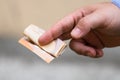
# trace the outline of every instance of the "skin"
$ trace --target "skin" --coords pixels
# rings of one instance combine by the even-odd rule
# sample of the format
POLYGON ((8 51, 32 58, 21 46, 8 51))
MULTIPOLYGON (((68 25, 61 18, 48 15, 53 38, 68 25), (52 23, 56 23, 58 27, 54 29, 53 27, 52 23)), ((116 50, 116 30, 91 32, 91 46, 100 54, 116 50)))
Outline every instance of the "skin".
POLYGON ((81 8, 70 14, 59 21, 54 25, 39 38, 39 42, 41 45, 45 45, 49 43, 57 38, 61 38, 62 40, 66 40, 70 39, 70 43, 69 44, 71 49, 77 53, 78 54, 95 58, 98 58, 103 56, 103 50, 106 46, 107 48, 120 46, 120 9, 116 6, 113 4, 109 2, 105 3, 102 3, 96 4, 81 8))

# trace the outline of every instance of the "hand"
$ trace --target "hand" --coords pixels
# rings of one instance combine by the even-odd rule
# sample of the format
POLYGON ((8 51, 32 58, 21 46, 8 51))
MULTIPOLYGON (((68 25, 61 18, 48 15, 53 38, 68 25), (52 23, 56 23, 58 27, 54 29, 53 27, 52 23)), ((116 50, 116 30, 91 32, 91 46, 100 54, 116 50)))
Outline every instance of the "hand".
POLYGON ((99 3, 101 4, 97 4, 81 8, 69 15, 64 18, 54 25, 50 30, 46 31, 46 33, 42 36, 39 38, 39 42, 42 46, 43 45, 47 44, 57 38, 61 38, 63 40, 71 39, 70 44, 70 48, 76 52, 77 53, 81 55, 89 56, 92 57, 96 58, 101 57, 103 56, 103 52, 102 49, 106 47, 111 47, 120 46, 120 10, 118 7, 111 3, 99 3))

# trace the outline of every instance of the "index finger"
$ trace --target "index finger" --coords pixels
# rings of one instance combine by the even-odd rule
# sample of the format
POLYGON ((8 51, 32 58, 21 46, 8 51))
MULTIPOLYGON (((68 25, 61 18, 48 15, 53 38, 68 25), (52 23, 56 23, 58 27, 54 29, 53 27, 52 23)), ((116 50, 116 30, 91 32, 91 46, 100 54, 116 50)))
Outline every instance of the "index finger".
MULTIPOLYGON (((73 29, 74 25, 75 25, 77 20, 78 20, 78 18, 76 14, 72 14, 64 18, 57 23, 50 29, 43 34, 39 39, 39 43, 42 45, 48 44, 50 42, 59 37, 63 34, 67 32, 68 32, 73 29)), ((79 15, 80 17, 80 14, 79 15)))

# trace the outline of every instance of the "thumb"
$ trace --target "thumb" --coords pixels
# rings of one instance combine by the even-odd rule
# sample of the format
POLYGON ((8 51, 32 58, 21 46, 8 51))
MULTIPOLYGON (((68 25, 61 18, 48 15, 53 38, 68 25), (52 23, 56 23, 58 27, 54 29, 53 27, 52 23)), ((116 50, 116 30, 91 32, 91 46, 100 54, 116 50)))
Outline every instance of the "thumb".
POLYGON ((92 13, 86 16, 79 20, 77 24, 74 28, 71 33, 71 36, 76 39, 78 39, 84 36, 89 32, 90 32, 91 29, 94 29, 99 27, 104 24, 105 20, 103 16, 96 12, 92 13))

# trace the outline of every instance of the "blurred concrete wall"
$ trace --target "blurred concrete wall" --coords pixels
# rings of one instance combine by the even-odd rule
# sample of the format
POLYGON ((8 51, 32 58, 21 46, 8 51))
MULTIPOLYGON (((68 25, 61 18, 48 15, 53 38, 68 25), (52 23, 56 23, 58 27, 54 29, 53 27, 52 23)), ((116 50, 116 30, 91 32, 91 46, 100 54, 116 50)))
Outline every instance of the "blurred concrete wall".
POLYGON ((23 32, 24 28, 28 26, 29 24, 33 24, 37 25, 46 29, 48 28, 57 21, 66 15, 73 11, 82 6, 96 3, 101 2, 110 1, 108 0, 0 0, 0 36, 4 35, 15 35, 15 36, 19 35, 23 32))

